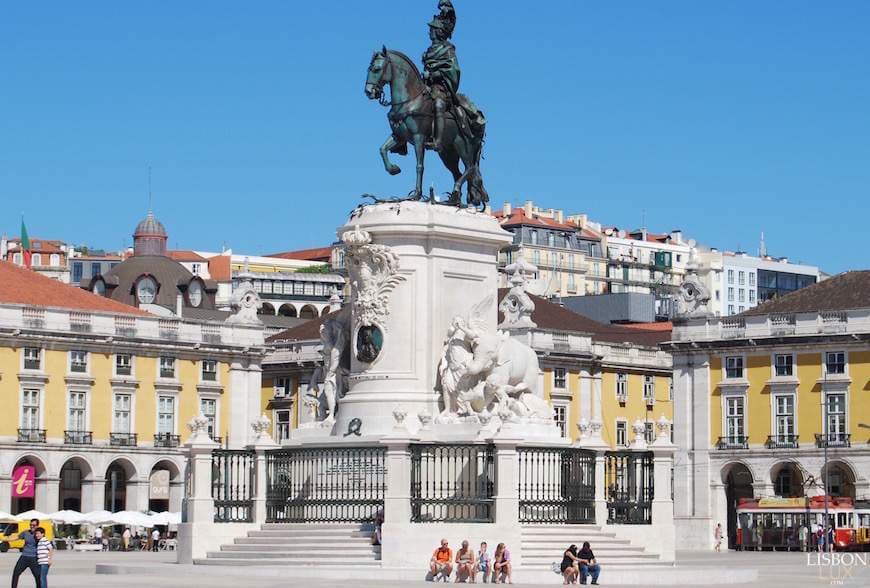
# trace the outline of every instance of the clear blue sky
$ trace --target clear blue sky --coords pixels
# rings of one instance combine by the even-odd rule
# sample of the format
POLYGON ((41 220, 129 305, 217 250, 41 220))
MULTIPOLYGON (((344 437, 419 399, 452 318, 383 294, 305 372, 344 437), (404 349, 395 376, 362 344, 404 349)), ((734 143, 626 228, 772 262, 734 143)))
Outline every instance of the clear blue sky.
MULTIPOLYGON (((528 199, 622 227, 679 228, 707 245, 755 251, 763 229, 771 253, 814 263, 831 272, 870 267, 866 244, 870 206, 870 45, 870 3, 859 1, 501 1, 455 0, 459 20, 454 38, 463 72, 462 89, 485 110, 489 121, 484 175, 494 205, 528 199)), ((115 249, 130 242, 131 230, 147 210, 147 167, 153 166, 154 210, 169 230, 171 247, 215 250, 225 243, 238 252, 262 253, 327 244, 363 192, 396 195, 412 187, 411 158, 397 158, 404 174, 390 178, 381 167, 376 150, 388 133, 384 109, 363 95, 365 73, 372 51, 383 43, 418 58, 428 43, 426 23, 435 11, 436 0, 263 2, 13 2, 3 5, 0 26, 0 231, 16 235, 23 210, 30 234, 115 249)), ((442 193, 449 185, 432 154, 427 179, 442 193)))

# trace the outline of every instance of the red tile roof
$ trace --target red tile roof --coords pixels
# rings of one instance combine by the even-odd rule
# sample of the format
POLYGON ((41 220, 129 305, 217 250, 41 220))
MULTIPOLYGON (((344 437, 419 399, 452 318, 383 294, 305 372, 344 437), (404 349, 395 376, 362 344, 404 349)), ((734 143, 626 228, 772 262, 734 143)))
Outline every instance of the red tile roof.
MULTIPOLYGON (((32 253, 67 253, 61 248, 65 245, 64 241, 43 239, 38 237, 30 237, 32 253)), ((20 237, 14 237, 8 240, 19 245, 20 245, 20 237)), ((16 247, 15 252, 19 249, 16 247)))
POLYGON ((102 297, 77 287, 71 286, 41 275, 28 269, 0 260, 0 303, 50 307, 99 312, 131 314, 146 316, 151 316, 149 313, 111 299, 102 297))
POLYGON ((166 252, 170 258, 179 262, 184 261, 193 261, 197 262, 206 261, 206 258, 193 251, 189 250, 170 250, 166 252))
POLYGON ((577 225, 571 223, 561 222, 545 216, 535 215, 531 217, 526 216, 524 208, 517 208, 512 210, 510 216, 506 217, 502 211, 494 211, 493 216, 498 219, 501 226, 505 227, 526 225, 527 226, 536 226, 573 231, 578 229, 577 225))
POLYGON ((328 262, 331 260, 332 246, 323 247, 292 251, 275 253, 267 255, 266 257, 271 257, 287 259, 328 262))
POLYGON ((208 268, 211 279, 217 282, 228 282, 232 280, 231 263, 231 255, 217 255, 208 259, 208 268))
POLYGON ((631 324, 622 324, 623 327, 645 331, 665 331, 670 332, 673 328, 673 323, 669 321, 667 322, 637 323, 631 324))

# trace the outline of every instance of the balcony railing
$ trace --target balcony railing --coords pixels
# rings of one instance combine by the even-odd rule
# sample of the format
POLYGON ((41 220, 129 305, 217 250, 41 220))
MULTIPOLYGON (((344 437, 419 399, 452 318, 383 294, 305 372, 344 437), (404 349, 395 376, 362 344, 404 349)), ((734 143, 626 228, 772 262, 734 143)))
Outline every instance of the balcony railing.
POLYGON ((137 444, 137 435, 133 433, 110 433, 110 445, 118 447, 135 447, 137 444))
POLYGON ((170 448, 179 447, 180 443, 180 436, 175 434, 158 433, 154 435, 154 447, 159 447, 170 448))
POLYGON ((18 442, 39 443, 46 443, 46 429, 18 429, 18 442))
POLYGON ((815 434, 816 446, 819 448, 823 448, 827 446, 828 448, 837 447, 851 447, 850 434, 846 433, 828 433, 827 435, 821 434, 815 434))
POLYGON ((727 436, 725 437, 719 437, 716 445, 718 450, 748 449, 748 437, 744 436, 727 436))
POLYGON ((91 445, 93 442, 92 432, 88 431, 68 431, 64 431, 64 444, 73 445, 91 445))
POLYGON ((765 446, 769 449, 791 449, 799 447, 798 439, 796 435, 775 435, 771 436, 768 436, 765 446))

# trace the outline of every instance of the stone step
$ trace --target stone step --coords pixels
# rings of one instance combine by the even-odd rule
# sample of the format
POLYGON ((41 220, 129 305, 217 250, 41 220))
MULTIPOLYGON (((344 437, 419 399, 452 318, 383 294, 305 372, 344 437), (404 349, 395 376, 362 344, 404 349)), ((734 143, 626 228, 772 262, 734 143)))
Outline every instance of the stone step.
POLYGON ((522 534, 521 539, 522 545, 530 545, 567 546, 574 544, 579 547, 583 541, 588 540, 595 546, 602 545, 627 545, 631 543, 629 539, 623 539, 612 537, 604 537, 589 539, 587 535, 581 538, 573 537, 557 538, 547 537, 529 537, 522 534))
POLYGON ((315 564, 307 564, 295 559, 269 559, 268 561, 258 558, 231 558, 209 557, 204 559, 195 559, 193 564, 202 565, 225 566, 283 566, 302 569, 312 569, 318 567, 327 567, 331 568, 340 567, 366 568, 371 567, 376 569, 380 567, 381 562, 378 560, 350 560, 340 561, 340 560, 324 562, 315 564))
MULTIPOLYGON (((644 547, 629 544, 613 545, 600 545, 596 544, 594 551, 596 553, 615 553, 638 552, 645 552, 644 547)), ((527 557, 527 554, 542 554, 546 553, 553 554, 563 554, 566 546, 562 546, 555 549, 551 546, 541 545, 529 545, 523 542, 522 547, 523 558, 527 557)))
MULTIPOLYGON (((645 553, 641 552, 627 552, 603 553, 600 558, 596 552, 596 558, 602 562, 620 561, 628 559, 659 560, 658 554, 645 553)), ((536 562, 540 563, 557 561, 561 562, 562 558, 561 553, 557 555, 550 553, 529 553, 523 552, 523 566, 528 562, 536 562)))
POLYGON ((230 544, 221 546, 221 552, 227 552, 231 551, 236 552, 265 553, 274 552, 307 554, 323 552, 327 554, 336 553, 337 550, 343 554, 354 555, 360 555, 380 553, 380 546, 366 545, 347 545, 340 547, 329 545, 306 544, 300 545, 273 545, 251 544, 230 544))
POLYGON ((255 537, 241 537, 234 540, 235 544, 268 545, 272 544, 287 545, 307 545, 314 544, 339 546, 354 545, 371 545, 371 539, 369 536, 361 537, 330 537, 308 536, 257 536, 255 537))
POLYGON ((265 523, 261 525, 261 530, 311 530, 324 531, 331 530, 370 531, 374 529, 374 525, 370 524, 350 523, 265 523))
POLYGON ((379 561, 379 553, 370 552, 366 553, 338 554, 315 554, 303 551, 296 552, 292 551, 255 551, 232 549, 224 550, 225 547, 244 547, 242 546, 222 546, 221 551, 207 552, 207 558, 234 559, 260 559, 264 565, 271 565, 272 560, 277 559, 294 560, 298 562, 307 560, 310 565, 330 565, 335 562, 348 561, 379 561))
POLYGON ((353 530, 332 530, 318 531, 313 529, 305 530, 289 530, 267 529, 265 530, 253 530, 248 532, 248 537, 305 537, 322 539, 333 538, 371 538, 372 532, 353 530))

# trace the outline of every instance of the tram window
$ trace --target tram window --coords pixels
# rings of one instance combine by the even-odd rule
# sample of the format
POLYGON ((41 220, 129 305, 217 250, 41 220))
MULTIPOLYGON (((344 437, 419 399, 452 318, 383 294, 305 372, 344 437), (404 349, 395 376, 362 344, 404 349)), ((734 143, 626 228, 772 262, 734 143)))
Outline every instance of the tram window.
POLYGON ((851 526, 848 522, 848 513, 837 513, 837 528, 849 527, 851 526))

